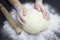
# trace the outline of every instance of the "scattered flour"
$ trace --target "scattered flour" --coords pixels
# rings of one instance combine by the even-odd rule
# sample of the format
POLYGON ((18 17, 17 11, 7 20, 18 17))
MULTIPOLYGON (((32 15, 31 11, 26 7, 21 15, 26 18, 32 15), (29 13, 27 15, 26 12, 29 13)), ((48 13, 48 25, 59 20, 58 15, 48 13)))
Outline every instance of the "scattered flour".
MULTIPOLYGON (((45 6, 51 13, 50 15, 51 17, 49 28, 45 31, 44 31, 41 33, 34 35, 26 33, 27 32, 22 31, 20 35, 17 35, 11 26, 8 22, 9 21, 5 21, 3 26, 3 30, 2 30, 4 33, 4 35, 8 35, 8 37, 9 37, 13 40, 60 40, 54 33, 54 30, 56 32, 60 32, 60 16, 56 15, 58 14, 51 8, 50 7, 47 3, 45 6), (56 14, 52 14, 55 13, 56 13, 56 14)), ((12 9, 12 11, 10 13, 12 17, 13 17, 16 22, 17 20, 16 21, 17 13, 15 9, 12 9)), ((29 8, 33 7, 34 4, 31 4, 27 3, 23 5, 27 8, 29 8)))

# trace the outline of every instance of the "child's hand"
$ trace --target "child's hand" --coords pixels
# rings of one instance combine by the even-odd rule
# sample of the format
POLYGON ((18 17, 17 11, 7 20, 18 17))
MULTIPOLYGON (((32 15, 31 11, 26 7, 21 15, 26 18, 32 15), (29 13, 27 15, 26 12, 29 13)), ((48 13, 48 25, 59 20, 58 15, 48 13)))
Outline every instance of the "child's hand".
POLYGON ((18 18, 17 16, 18 20, 18 22, 20 23, 19 26, 21 24, 23 26, 25 22, 25 21, 24 17, 26 13, 26 9, 24 7, 19 1, 20 0, 8 0, 14 7, 17 11, 18 16, 17 14, 18 18))
POLYGON ((26 10, 24 6, 23 5, 21 6, 20 4, 20 8, 19 6, 17 10, 18 14, 18 21, 21 25, 22 27, 25 23, 25 21, 24 17, 26 14, 26 10))
POLYGON ((43 16, 46 20, 50 20, 50 16, 49 11, 45 9, 45 7, 41 4, 43 3, 37 2, 36 1, 34 6, 36 10, 37 8, 37 10, 42 12, 43 16))

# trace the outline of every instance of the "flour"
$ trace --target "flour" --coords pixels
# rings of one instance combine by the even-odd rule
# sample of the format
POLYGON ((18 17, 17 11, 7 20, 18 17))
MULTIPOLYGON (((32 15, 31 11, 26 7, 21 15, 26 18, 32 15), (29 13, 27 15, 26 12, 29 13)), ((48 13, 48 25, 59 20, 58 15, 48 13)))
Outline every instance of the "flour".
MULTIPOLYGON (((3 26, 3 30, 1 31, 5 32, 2 34, 7 35, 9 36, 7 37, 9 37, 13 40, 60 40, 54 33, 54 32, 58 32, 59 34, 60 30, 60 16, 59 16, 56 14, 55 15, 52 13, 57 13, 52 9, 48 9, 51 7, 50 6, 46 4, 45 6, 46 8, 47 9, 51 12, 50 16, 51 16, 50 24, 48 29, 47 30, 35 35, 29 34, 22 30, 22 31, 20 35, 17 35, 14 30, 8 22, 9 21, 5 21, 3 26)), ((12 11, 10 13, 12 17, 13 17, 16 22, 17 22, 16 16, 17 18, 17 13, 15 9, 12 9, 12 11)), ((27 3, 28 4, 24 4, 24 5, 26 8, 30 8, 33 7, 33 3, 32 5, 27 3)))

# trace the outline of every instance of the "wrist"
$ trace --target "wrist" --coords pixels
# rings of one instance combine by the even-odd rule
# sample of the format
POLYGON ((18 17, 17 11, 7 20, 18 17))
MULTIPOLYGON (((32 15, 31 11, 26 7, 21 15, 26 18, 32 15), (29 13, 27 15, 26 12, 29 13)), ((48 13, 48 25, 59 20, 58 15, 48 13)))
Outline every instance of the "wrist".
POLYGON ((20 8, 18 7, 23 5, 18 1, 20 0, 8 0, 14 7, 15 9, 20 8))
POLYGON ((19 7, 23 6, 22 5, 19 1, 15 3, 14 6, 15 7, 19 8, 19 7))
POLYGON ((41 4, 42 2, 42 0, 36 0, 36 3, 40 2, 41 4))

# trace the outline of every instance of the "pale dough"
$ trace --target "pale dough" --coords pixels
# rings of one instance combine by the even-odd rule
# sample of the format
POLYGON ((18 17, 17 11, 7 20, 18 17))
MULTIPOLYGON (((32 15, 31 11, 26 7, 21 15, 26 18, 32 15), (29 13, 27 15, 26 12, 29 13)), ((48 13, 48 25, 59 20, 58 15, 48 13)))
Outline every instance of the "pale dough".
POLYGON ((45 20, 43 17, 42 12, 38 12, 36 9, 32 8, 33 9, 28 9, 27 12, 26 17, 25 15, 26 22, 24 26, 23 25, 23 29, 27 32, 32 34, 36 34, 48 28, 49 22, 50 21, 45 20))

